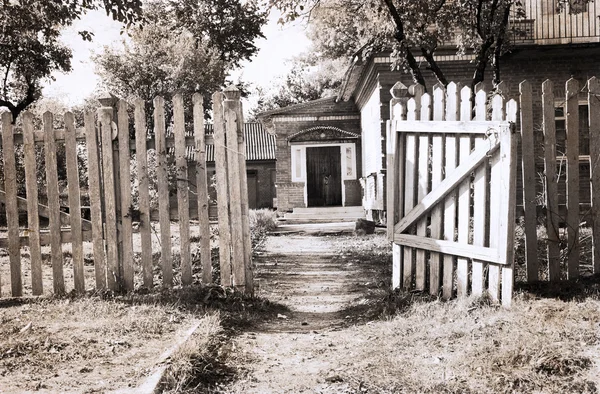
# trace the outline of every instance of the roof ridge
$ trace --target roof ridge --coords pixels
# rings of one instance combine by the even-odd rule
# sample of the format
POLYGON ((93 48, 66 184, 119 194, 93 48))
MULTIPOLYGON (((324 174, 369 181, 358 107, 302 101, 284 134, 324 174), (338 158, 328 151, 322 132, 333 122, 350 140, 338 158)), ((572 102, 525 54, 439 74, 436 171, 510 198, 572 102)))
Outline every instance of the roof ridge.
POLYGON ((293 104, 285 107, 267 111, 262 112, 257 115, 258 117, 262 117, 284 113, 286 113, 294 110, 312 106, 328 101, 337 101, 336 95, 327 97, 300 103, 293 104))

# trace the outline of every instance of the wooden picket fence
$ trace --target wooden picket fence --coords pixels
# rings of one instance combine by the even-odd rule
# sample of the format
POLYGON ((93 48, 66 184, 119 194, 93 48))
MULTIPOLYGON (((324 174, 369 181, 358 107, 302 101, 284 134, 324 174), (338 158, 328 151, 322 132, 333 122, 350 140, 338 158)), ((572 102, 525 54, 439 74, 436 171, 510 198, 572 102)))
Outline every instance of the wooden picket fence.
MULTIPOLYGON (((600 81, 592 76, 583 87, 574 78, 566 82, 564 97, 555 95, 552 81, 542 83, 542 97, 533 97, 531 84, 525 81, 520 84, 519 111, 515 100, 508 101, 505 106, 501 95, 490 97, 478 87, 473 104, 469 87, 460 88, 452 82, 446 87, 435 85, 432 97, 417 86, 412 87, 412 96, 396 97, 391 102, 391 120, 388 124, 388 181, 387 188, 388 234, 394 245, 393 286, 427 291, 447 299, 455 295, 482 295, 485 287, 491 299, 510 305, 515 272, 514 249, 517 196, 517 163, 522 169, 522 201, 525 266, 523 280, 530 283, 542 280, 554 281, 577 278, 583 269, 589 274, 600 274, 600 249, 597 244, 600 228, 600 81), (591 239, 590 266, 582 268, 581 232, 584 228, 591 239), (565 135, 561 142, 557 135, 556 109, 564 113, 565 135), (581 93, 586 93, 588 119, 580 119, 581 93), (582 184, 589 181, 589 204, 581 205, 582 184), (589 140, 589 155, 580 155, 580 137, 589 140), (589 164, 589 179, 581 179, 584 160, 589 164), (546 250, 539 249, 540 233, 547 245, 546 250), (541 124, 543 135, 536 135, 536 124, 541 124), (587 120, 589 135, 585 135, 582 126, 587 120), (533 113, 536 107, 541 109, 540 120, 533 113), (516 144, 520 141, 522 155, 517 155, 516 144), (512 132, 517 125, 521 128, 518 135, 512 132), (557 150, 564 144, 564 152, 557 150), (543 157, 535 154, 543 150, 543 157)), ((409 90, 402 86, 395 86, 396 91, 409 90)), ((498 91, 508 91, 502 83, 498 91)))
MULTIPOLYGON (((65 129, 53 128, 54 114, 44 113, 42 130, 34 130, 32 113, 23 113, 21 129, 14 127, 10 113, 2 113, 2 148, 4 164, 5 185, 0 197, 6 208, 7 232, 0 240, 0 247, 9 249, 11 296, 23 296, 23 278, 30 275, 32 295, 44 294, 43 275, 48 260, 42 253, 42 247, 49 245, 54 294, 65 294, 65 281, 63 244, 71 244, 72 289, 80 293, 93 288, 98 290, 133 291, 136 272, 143 276, 140 285, 151 290, 155 284, 155 268, 160 270, 163 286, 190 285, 193 281, 192 264, 200 266, 202 284, 212 283, 211 247, 206 166, 206 138, 214 138, 219 210, 219 257, 221 284, 252 293, 251 249, 249 231, 245 152, 240 92, 232 88, 213 94, 214 136, 205 136, 203 102, 201 94, 193 95, 193 130, 186 130, 183 96, 173 96, 173 124, 168 126, 165 121, 165 100, 158 96, 154 101, 154 130, 152 138, 148 138, 144 101, 138 100, 133 103, 135 138, 130 140, 130 121, 126 101, 104 101, 97 114, 85 113, 84 128, 76 128, 73 113, 67 112, 64 116, 65 129), (79 171, 77 156, 78 145, 86 147, 90 220, 82 219, 79 171), (43 145, 47 203, 43 205, 39 203, 36 175, 36 145, 43 145), (157 158, 155 169, 158 199, 158 214, 150 208, 149 150, 155 150, 157 158), (174 279, 171 220, 177 220, 179 229, 179 277, 174 279), (173 154, 177 183, 177 201, 170 200, 168 177, 171 153, 173 154), (95 287, 91 287, 84 262, 84 247, 90 241, 91 245, 95 287), (65 150, 67 179, 59 181, 57 167, 57 151, 63 145, 65 150), (192 261, 190 227, 192 217, 198 221, 197 261, 192 261), (18 163, 24 163, 26 196, 19 196, 16 177, 18 163), (153 262, 152 235, 160 232, 160 266, 153 262), (68 197, 68 214, 61 210, 59 185, 66 182, 68 197), (139 190, 138 210, 133 209, 132 190, 135 185, 139 190), (134 254, 133 233, 139 233, 141 248, 134 254), (24 247, 29 255, 30 266, 24 268, 21 263, 24 247), (19 214, 24 209, 27 213, 27 226, 19 226, 19 214), (196 193, 197 206, 190 206, 189 193, 196 193), (48 227, 41 228, 39 217, 48 217, 48 227), (192 163, 188 156, 189 148, 196 149, 192 163), (136 172, 129 167, 134 152, 136 172), (16 153, 21 144, 23 157, 17 160, 16 153), (193 177, 197 186, 191 189, 189 182, 193 177), (138 182, 131 182, 132 171, 138 182), (158 224, 153 223, 158 215, 158 224)), ((6 269, 0 272, 0 284, 6 281, 6 269)))
POLYGON ((535 155, 536 134, 533 107, 536 98, 532 96, 532 86, 526 81, 520 84, 522 158, 525 260, 526 266, 526 282, 533 282, 543 279, 554 281, 577 278, 581 271, 582 251, 580 247, 581 231, 585 225, 591 233, 592 248, 589 273, 600 274, 600 249, 597 245, 600 229, 600 81, 592 76, 584 87, 574 78, 565 83, 564 96, 556 95, 553 83, 548 80, 543 83, 541 96, 543 144, 542 171, 535 155), (559 141, 556 131, 555 110, 562 107, 564 113, 566 134, 563 141, 559 141), (582 195, 581 184, 588 181, 590 185, 590 198, 588 206, 582 206, 580 202, 582 195), (538 229, 540 221, 544 230, 547 244, 545 252, 538 249, 538 229), (580 155, 580 137, 589 138, 589 155, 580 155), (581 96, 586 94, 588 119, 580 119, 581 96), (589 163, 589 180, 580 181, 581 173, 580 164, 589 163), (546 212, 544 216, 539 217, 540 210, 537 205, 542 201, 546 212), (582 125, 588 122, 589 135, 583 135, 582 125), (542 199, 536 184, 543 184, 542 199), (563 153, 556 148, 559 143, 565 147, 563 153), (565 200, 565 207, 559 206, 560 200, 565 200))
MULTIPOLYGON (((415 85, 412 98, 397 95, 391 102, 391 120, 388 124, 387 173, 388 183, 387 190, 388 235, 393 244, 393 286, 409 289, 426 290, 435 295, 441 294, 445 298, 470 294, 482 295, 485 288, 493 300, 501 300, 504 305, 510 305, 513 288, 513 247, 516 187, 516 147, 515 126, 518 104, 513 100, 507 102, 505 108, 503 96, 497 95, 491 98, 492 110, 488 118, 487 95, 484 90, 477 90, 474 106, 471 100, 471 91, 467 86, 461 89, 454 83, 450 83, 445 90, 441 85, 434 86, 433 95, 423 94, 423 88, 415 85)), ((397 84, 392 91, 407 91, 406 87, 397 84)))

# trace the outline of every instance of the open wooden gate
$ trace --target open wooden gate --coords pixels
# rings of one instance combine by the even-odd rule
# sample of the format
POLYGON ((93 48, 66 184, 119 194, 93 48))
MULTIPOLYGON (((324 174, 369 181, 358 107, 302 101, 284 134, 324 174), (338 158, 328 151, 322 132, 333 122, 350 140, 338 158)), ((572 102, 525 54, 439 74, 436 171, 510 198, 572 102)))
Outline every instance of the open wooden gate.
MULTIPOLYGON (((457 84, 450 83, 445 92, 441 85, 436 85, 432 96, 423 93, 420 86, 414 87, 414 98, 397 97, 391 101, 392 120, 388 122, 388 182, 387 189, 388 235, 393 244, 393 287, 422 290, 428 287, 430 293, 447 299, 453 296, 482 295, 485 287, 493 301, 501 298, 504 305, 510 305, 513 287, 513 244, 515 212, 516 166, 516 140, 514 124, 518 107, 514 100, 507 102, 505 111, 502 95, 491 97, 491 119, 487 120, 486 91, 477 91, 474 107, 471 101, 471 90, 466 86, 459 91, 457 84)), ((408 91, 404 86, 395 86, 392 92, 408 91)))

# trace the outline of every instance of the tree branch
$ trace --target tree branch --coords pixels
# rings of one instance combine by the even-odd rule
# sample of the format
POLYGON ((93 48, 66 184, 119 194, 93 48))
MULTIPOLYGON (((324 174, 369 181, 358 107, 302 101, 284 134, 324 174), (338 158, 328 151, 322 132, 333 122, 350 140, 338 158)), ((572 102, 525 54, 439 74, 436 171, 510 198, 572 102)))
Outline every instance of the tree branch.
POLYGON ((404 25, 399 13, 394 5, 392 0, 383 0, 388 9, 396 27, 396 32, 394 37, 400 44, 405 53, 405 59, 411 71, 411 73, 414 82, 420 84, 426 89, 426 86, 424 78, 417 62, 411 51, 407 46, 405 40, 404 25))
POLYGON ((38 93, 38 89, 35 82, 33 82, 29 79, 26 80, 28 86, 26 94, 24 98, 16 104, 16 105, 9 101, 4 99, 0 99, 0 107, 4 107, 8 108, 12 115, 12 123, 14 124, 17 118, 21 112, 31 104, 36 101, 39 95, 38 93))
POLYGON ((484 81, 485 71, 489 57, 488 53, 494 42, 493 36, 490 36, 482 45, 479 50, 476 60, 476 67, 473 78, 471 82, 471 91, 475 94, 475 86, 480 82, 484 81))
POLYGON ((443 71, 442 71, 434 57, 433 52, 421 46, 421 52, 428 63, 432 71, 435 75, 438 81, 445 86, 448 86, 448 81, 443 71))
POLYGON ((497 34, 494 52, 493 66, 494 70, 493 83, 495 87, 501 82, 500 69, 500 58, 502 54, 502 49, 506 35, 506 31, 509 20, 510 15, 510 11, 511 5, 509 4, 505 9, 503 14, 502 23, 497 34))

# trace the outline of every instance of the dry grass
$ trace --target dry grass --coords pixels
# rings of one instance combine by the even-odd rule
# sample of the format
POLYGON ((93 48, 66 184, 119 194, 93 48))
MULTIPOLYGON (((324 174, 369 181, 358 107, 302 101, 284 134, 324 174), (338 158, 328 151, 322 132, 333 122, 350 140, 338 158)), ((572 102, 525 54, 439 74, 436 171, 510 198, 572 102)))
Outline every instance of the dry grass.
POLYGON ((151 372, 157 359, 173 342, 180 331, 185 329, 193 313, 176 304, 139 300, 108 298, 94 296, 80 298, 7 300, 0 303, 0 385, 2 393, 35 390, 50 392, 95 392, 135 386, 151 372))
POLYGON ((205 332, 198 330, 192 338, 173 355, 170 365, 161 382, 159 389, 161 393, 192 393, 216 391, 237 377, 248 360, 238 353, 227 335, 221 329, 218 318, 215 318, 208 326, 205 332))
POLYGON ((403 313, 388 321, 373 323, 352 328, 344 335, 346 348, 350 350, 346 357, 353 361, 345 366, 343 375, 346 382, 353 381, 367 392, 384 393, 597 393, 599 386, 600 314, 600 301, 592 299, 577 303, 545 299, 532 300, 520 295, 510 310, 488 305, 480 300, 467 300, 448 302, 418 302, 403 313))

